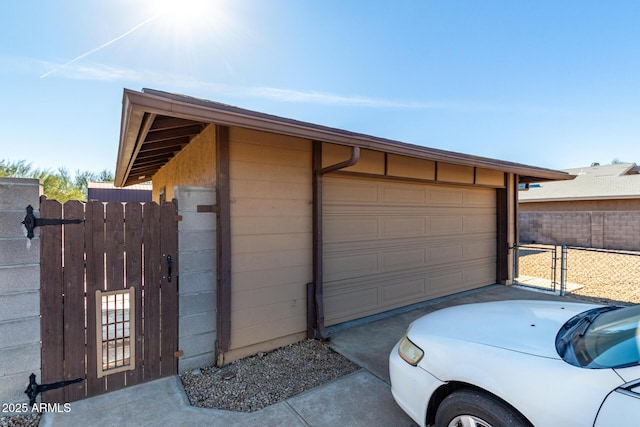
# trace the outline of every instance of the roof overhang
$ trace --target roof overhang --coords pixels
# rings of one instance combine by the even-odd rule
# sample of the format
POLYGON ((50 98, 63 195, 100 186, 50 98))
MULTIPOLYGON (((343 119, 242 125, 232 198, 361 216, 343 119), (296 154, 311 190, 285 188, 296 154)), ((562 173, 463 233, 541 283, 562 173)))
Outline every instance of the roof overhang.
POLYGON ((414 145, 261 113, 214 102, 145 88, 142 92, 124 89, 120 137, 115 178, 115 186, 126 186, 147 181, 194 137, 210 124, 246 128, 348 146, 352 146, 405 156, 502 171, 518 174, 520 183, 565 180, 575 177, 565 172, 414 145))

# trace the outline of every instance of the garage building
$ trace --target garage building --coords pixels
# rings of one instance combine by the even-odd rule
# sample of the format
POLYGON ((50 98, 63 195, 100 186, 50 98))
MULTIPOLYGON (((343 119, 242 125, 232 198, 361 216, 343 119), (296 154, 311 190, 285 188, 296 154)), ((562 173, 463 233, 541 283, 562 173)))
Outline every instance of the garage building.
POLYGON ((154 202, 177 199, 179 223, 179 327, 180 369, 187 369, 207 363, 225 364, 236 359, 310 337, 324 338, 326 327, 439 297, 496 283, 510 285, 512 277, 511 249, 517 238, 517 184, 572 179, 567 173, 509 162, 439 150, 311 124, 185 96, 147 89, 141 92, 125 90, 115 185, 124 187, 152 180, 154 202))

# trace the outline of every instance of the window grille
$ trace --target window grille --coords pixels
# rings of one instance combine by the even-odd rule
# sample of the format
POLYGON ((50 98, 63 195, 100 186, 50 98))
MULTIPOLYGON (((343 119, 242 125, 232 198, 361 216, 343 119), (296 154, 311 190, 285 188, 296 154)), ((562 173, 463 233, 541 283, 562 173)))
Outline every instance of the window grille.
POLYGON ((135 369, 135 289, 131 287, 123 290, 104 292, 96 290, 96 333, 98 378, 114 373, 135 369))

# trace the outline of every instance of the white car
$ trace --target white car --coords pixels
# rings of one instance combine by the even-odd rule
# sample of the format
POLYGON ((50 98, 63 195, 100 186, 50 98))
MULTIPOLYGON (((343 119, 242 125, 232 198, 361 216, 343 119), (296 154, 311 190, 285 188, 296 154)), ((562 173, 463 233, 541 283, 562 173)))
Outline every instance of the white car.
POLYGON ((502 301, 455 306, 434 312, 415 320, 391 352, 389 365, 393 396, 400 407, 421 426, 565 426, 609 426, 640 425, 640 306, 622 307, 551 301, 502 301))

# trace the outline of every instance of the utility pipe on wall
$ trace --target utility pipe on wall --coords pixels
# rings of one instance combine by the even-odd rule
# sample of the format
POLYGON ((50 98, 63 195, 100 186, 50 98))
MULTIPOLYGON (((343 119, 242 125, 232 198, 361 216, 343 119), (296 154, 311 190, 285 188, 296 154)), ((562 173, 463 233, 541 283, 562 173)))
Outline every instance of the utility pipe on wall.
POLYGON ((313 141, 313 248, 313 292, 308 292, 308 297, 313 296, 313 303, 308 302, 308 310, 313 310, 315 317, 315 326, 312 321, 313 317, 308 314, 307 334, 308 338, 327 339, 324 323, 323 286, 323 248, 322 207, 322 175, 337 171, 354 165, 359 161, 360 155, 360 151, 359 147, 352 147, 351 155, 349 159, 339 163, 322 168, 322 142, 318 141, 313 141))

